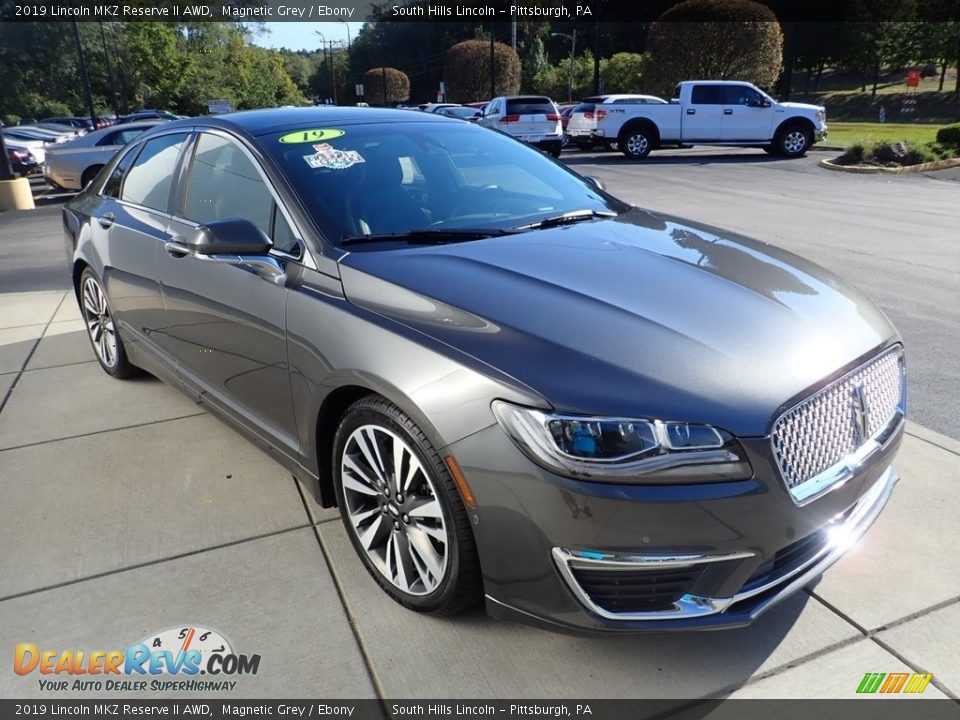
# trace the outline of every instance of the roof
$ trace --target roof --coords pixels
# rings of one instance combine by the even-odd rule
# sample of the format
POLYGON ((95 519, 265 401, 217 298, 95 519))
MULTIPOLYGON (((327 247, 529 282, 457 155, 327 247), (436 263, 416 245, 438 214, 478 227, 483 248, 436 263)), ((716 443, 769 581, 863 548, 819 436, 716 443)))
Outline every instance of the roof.
MULTIPOLYGON (((236 112, 201 119, 213 125, 223 125, 239 127, 256 136, 268 134, 282 130, 315 127, 321 128, 338 125, 369 123, 424 122, 452 122, 449 118, 431 113, 411 112, 410 110, 329 106, 295 108, 277 108, 236 112)), ((174 123, 189 125, 195 124, 199 118, 186 119, 174 123)))

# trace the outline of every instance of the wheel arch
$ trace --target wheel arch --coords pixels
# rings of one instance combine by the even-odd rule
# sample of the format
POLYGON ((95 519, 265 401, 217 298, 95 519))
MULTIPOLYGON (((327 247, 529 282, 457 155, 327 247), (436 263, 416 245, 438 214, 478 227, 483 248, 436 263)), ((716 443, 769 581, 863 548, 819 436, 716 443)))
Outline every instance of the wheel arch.
POLYGON ((314 432, 316 455, 317 476, 319 481, 319 500, 322 507, 336 507, 336 498, 333 485, 334 438, 341 420, 350 406, 358 400, 369 395, 376 395, 393 404, 414 421, 438 452, 447 444, 433 423, 418 409, 417 405, 396 388, 370 377, 355 378, 338 386, 326 394, 317 411, 314 432))
POLYGON ((791 127, 798 126, 802 127, 810 133, 811 137, 811 145, 816 132, 816 128, 813 122, 808 118, 801 116, 793 116, 782 121, 777 127, 773 135, 774 140, 778 139, 782 132, 791 127))
POLYGON ((651 133, 651 147, 657 147, 660 143, 660 135, 659 128, 653 120, 643 117, 628 120, 623 126, 617 136, 616 141, 622 147, 628 134, 635 129, 645 129, 651 133))

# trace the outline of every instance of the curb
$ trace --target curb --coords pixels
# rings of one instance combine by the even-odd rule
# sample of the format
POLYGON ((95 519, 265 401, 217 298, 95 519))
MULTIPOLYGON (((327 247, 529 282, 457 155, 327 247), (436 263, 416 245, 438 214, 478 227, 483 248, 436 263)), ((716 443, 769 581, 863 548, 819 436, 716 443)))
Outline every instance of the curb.
POLYGON ((951 158, 911 166, 893 167, 872 166, 866 165, 843 166, 826 159, 818 161, 819 166, 826 169, 858 174, 879 174, 883 173, 896 174, 918 173, 941 170, 960 166, 960 158, 951 158))

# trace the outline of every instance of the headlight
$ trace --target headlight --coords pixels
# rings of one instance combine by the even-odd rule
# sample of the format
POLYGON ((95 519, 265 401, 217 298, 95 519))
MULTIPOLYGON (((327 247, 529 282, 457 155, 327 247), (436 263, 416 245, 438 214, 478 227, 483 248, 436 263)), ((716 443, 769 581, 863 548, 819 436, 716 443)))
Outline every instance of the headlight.
POLYGON ((705 482, 749 478, 752 472, 743 450, 732 436, 709 425, 667 421, 563 415, 515 405, 499 400, 493 402, 492 409, 498 421, 512 440, 526 456, 549 471, 568 477, 618 482, 705 482))

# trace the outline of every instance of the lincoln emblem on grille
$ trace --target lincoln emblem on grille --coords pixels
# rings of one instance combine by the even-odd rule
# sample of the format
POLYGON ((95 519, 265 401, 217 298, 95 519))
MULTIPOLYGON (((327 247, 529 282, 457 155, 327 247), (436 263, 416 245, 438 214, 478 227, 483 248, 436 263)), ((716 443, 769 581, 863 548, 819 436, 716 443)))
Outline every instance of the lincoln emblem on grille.
POLYGON ((852 390, 854 419, 856 436, 856 444, 860 446, 867 438, 867 429, 869 422, 869 410, 862 385, 855 385, 852 390))

